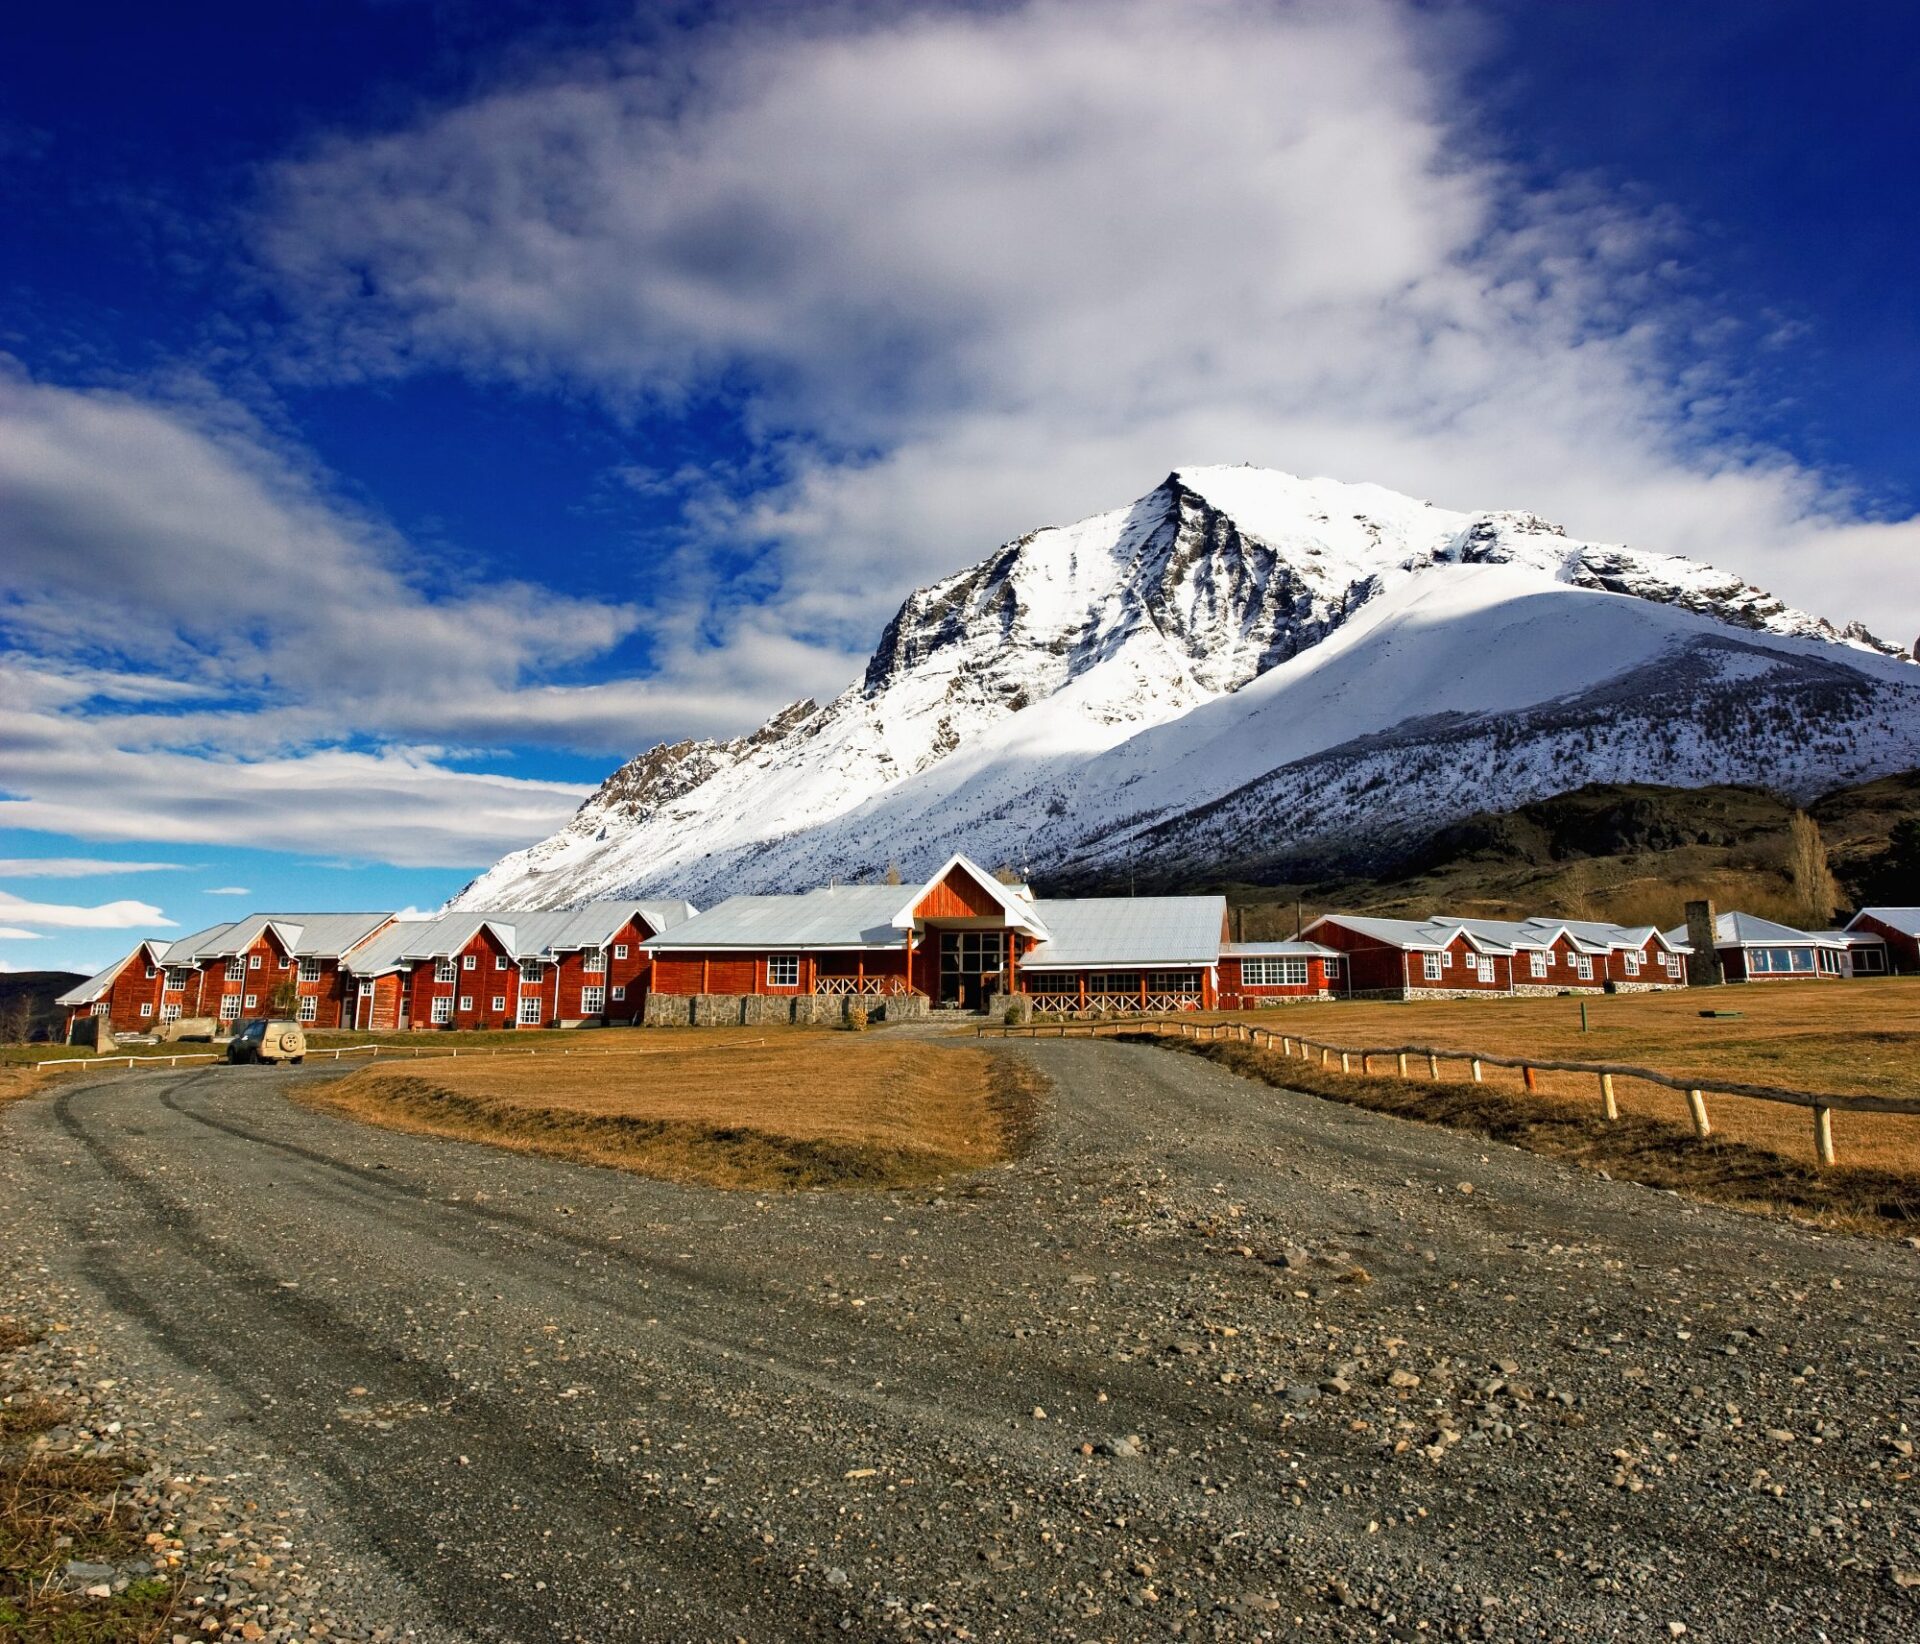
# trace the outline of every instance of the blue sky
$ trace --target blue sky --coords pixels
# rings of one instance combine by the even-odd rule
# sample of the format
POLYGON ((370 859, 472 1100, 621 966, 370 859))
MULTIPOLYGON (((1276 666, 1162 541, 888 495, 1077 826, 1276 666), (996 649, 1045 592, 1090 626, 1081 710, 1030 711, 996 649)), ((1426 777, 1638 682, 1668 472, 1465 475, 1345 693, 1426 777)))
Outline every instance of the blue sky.
POLYGON ((665 7, 408 0, 286 0, 280 5, 38 7, 0 31, 0 965, 91 968, 146 935, 266 908, 432 906, 499 854, 551 831, 616 761, 660 739, 738 734, 786 701, 843 687, 902 594, 1022 530, 1127 502, 1180 462, 1242 461, 1383 483, 1451 506, 1532 508, 1585 536, 1706 557, 1817 611, 1908 641, 1920 630, 1919 399, 1916 26, 1906 8, 1859 4, 1268 4, 1261 0, 1059 0, 989 6, 665 7))

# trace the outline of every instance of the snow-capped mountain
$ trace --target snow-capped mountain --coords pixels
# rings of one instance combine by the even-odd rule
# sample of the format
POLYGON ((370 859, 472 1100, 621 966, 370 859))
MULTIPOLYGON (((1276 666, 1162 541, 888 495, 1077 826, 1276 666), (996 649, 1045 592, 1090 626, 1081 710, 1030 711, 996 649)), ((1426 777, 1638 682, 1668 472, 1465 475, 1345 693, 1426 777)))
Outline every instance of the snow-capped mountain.
POLYGON ((974 567, 910 595, 886 629, 862 679, 825 706, 800 701, 741 739, 662 744, 618 769, 559 834, 499 862, 457 897, 454 906, 560 906, 614 894, 671 892, 704 903, 733 892, 804 888, 830 878, 930 871, 952 848, 1046 874, 1101 875, 1136 863, 1153 874, 1254 865, 1333 839, 1351 847, 1416 836, 1469 811, 1504 808, 1595 781, 1743 782, 1802 795, 1920 764, 1920 666, 1856 626, 1841 631, 1699 561, 1576 541, 1530 513, 1453 513, 1384 489, 1251 468, 1182 468, 1130 507, 1015 539, 974 567))

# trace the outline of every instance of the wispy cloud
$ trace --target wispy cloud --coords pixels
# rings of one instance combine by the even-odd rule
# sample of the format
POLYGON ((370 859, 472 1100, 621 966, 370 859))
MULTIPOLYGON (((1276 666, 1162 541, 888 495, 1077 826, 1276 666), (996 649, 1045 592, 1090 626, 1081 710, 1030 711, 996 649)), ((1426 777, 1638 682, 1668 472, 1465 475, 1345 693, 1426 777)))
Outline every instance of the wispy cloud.
POLYGON ((13 940, 34 940, 40 938, 41 933, 22 928, 6 926, 0 926, 0 939, 13 940))
POLYGON ((72 857, 51 857, 47 858, 0 858, 0 878, 74 878, 181 870, 185 865, 179 863, 72 857))
POLYGON ((122 900, 91 906, 32 902, 0 890, 0 918, 23 925, 69 929, 122 929, 146 926, 171 926, 176 922, 166 918, 158 907, 135 900, 122 900))
POLYGON ((1451 10, 1367 0, 1341 6, 1237 0, 1035 0, 1027 5, 767 13, 707 35, 688 57, 603 51, 375 136, 337 137, 278 169, 255 239, 270 276, 304 321, 302 369, 357 378, 448 366, 491 381, 595 391, 623 415, 726 386, 785 483, 701 500, 729 553, 756 542, 768 556, 748 599, 756 624, 844 645, 872 628, 905 585, 949 569, 1013 532, 1124 502, 1179 462, 1249 461, 1382 482, 1459 507, 1532 507, 1586 535, 1717 559, 1826 614, 1920 627, 1920 521, 1862 522, 1823 477, 1741 437, 1736 363, 1774 324, 1703 310, 1685 282, 1686 226, 1577 180, 1526 188, 1475 127, 1470 33, 1451 10))
POLYGON ((229 897, 242 897, 251 895, 252 891, 248 887, 227 886, 206 889, 201 893, 207 895, 229 897))

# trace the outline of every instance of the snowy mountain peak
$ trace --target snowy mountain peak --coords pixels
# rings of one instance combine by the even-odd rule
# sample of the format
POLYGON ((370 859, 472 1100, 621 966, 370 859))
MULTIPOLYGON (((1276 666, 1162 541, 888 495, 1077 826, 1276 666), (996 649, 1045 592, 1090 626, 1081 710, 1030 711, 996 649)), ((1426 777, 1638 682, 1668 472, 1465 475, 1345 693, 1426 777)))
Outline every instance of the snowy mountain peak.
MULTIPOLYGON (((1226 797, 1263 771, 1275 779, 1353 738, 1407 742, 1438 714, 1501 716, 1506 740, 1531 707, 1616 688, 1629 672, 1698 700, 1730 686, 1833 719, 1896 706, 1879 745, 1859 743, 1859 724, 1815 758, 1802 723, 1795 762, 1734 743, 1722 702, 1698 755, 1704 780, 1841 781, 1920 760, 1919 671, 1860 629, 1839 630, 1699 561, 1571 540, 1559 526, 1524 511, 1455 512, 1379 487, 1247 467, 1180 467, 1130 506, 1013 538, 975 565, 909 594, 885 629, 861 680, 828 704, 794 703, 749 736, 659 745, 619 768, 558 835, 498 863, 455 904, 554 906, 633 889, 708 897, 735 890, 791 888, 1000 839, 1034 865, 1093 862, 1226 797), (1231 725, 1216 760, 1186 757, 1203 730, 1231 725), (1686 653, 1699 665, 1669 677, 1670 658, 1686 653)), ((1595 779, 1582 760, 1633 780, 1631 750, 1602 761, 1588 740, 1546 774, 1522 759, 1508 783, 1525 799, 1595 779)), ((1350 812, 1322 804, 1315 825, 1368 825, 1357 797, 1350 812)), ((1502 803, 1498 773, 1472 787, 1479 802, 1502 803)), ((1396 815, 1417 817, 1441 801, 1407 801, 1396 815)), ((1248 825, 1305 828, 1282 813, 1248 825)))

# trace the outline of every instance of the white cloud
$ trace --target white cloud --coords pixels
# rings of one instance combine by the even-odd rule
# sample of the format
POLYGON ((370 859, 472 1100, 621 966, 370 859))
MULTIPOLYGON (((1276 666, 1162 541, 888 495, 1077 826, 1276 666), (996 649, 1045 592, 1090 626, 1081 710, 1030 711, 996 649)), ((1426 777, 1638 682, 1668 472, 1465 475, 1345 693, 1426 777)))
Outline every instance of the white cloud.
POLYGON ((66 857, 44 858, 0 858, 0 878, 68 878, 180 870, 185 865, 177 863, 66 857))
POLYGON ((203 890, 202 894, 213 896, 227 896, 244 897, 253 894, 248 887, 226 886, 203 890))
POLYGON ((452 769, 431 750, 396 746, 369 753, 325 748, 247 760, 150 746, 132 749, 117 745, 110 722, 0 709, 0 763, 11 798, 0 799, 0 825, 92 838, 199 844, 211 841, 415 866, 480 865, 563 824, 590 790, 582 785, 452 769))
POLYGON ((1819 612, 1910 633, 1920 626, 1920 522, 1864 523, 1820 476, 1738 438, 1739 360, 1775 328, 1768 315, 1733 324, 1684 300, 1682 226, 1577 182, 1526 193, 1474 130, 1470 64, 1454 14, 1373 0, 1343 5, 1245 0, 1040 0, 976 11, 824 12, 712 32, 689 61, 601 52, 373 137, 340 137, 279 168, 257 235, 260 256, 307 325, 304 367, 353 377, 449 365, 489 380, 589 386, 623 409, 744 384, 746 418, 788 483, 714 517, 723 531, 765 544, 775 592, 758 622, 833 648, 865 638, 898 594, 1017 531, 1125 502, 1178 463, 1246 460, 1392 485, 1456 507, 1531 507, 1586 535, 1712 558, 1819 612))
POLYGON ((29 925, 67 929, 120 929, 154 925, 171 926, 176 922, 165 918, 159 908, 136 900, 122 900, 91 906, 35 903, 0 890, 0 918, 29 925))
POLYGON ((41 933, 21 928, 6 926, 0 926, 0 939, 13 940, 35 940, 40 939, 41 933))

